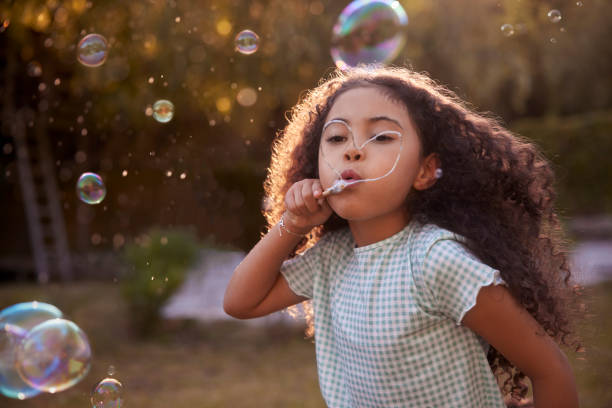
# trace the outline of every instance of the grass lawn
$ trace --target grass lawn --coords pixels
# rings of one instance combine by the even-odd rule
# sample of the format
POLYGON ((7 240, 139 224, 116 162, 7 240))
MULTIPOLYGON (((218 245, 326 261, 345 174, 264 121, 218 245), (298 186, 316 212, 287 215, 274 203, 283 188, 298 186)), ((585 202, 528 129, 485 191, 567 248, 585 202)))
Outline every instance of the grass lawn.
MULTIPOLYGON (((5 408, 88 407, 91 390, 104 375, 111 364, 115 367, 115 377, 124 384, 124 406, 154 408, 235 407, 324 407, 317 380, 314 344, 305 338, 301 329, 287 329, 282 327, 250 328, 236 321, 205 325, 188 322, 167 322, 159 333, 147 339, 137 339, 130 331, 126 309, 116 285, 80 282, 65 286, 9 285, 0 286, 0 309, 18 302, 37 300, 54 304, 87 333, 93 352, 91 371, 81 382, 72 388, 54 395, 44 394, 22 402, 0 396, 0 405, 5 408)), ((612 282, 586 289, 589 317, 579 325, 586 344, 586 353, 567 353, 578 382, 582 408, 612 408, 612 282)))

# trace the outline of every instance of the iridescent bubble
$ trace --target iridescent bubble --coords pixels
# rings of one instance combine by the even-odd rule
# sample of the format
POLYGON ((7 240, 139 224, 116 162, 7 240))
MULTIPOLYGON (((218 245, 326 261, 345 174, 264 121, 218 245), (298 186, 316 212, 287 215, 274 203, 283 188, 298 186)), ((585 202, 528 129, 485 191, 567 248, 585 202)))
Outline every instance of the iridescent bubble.
POLYGON ((240 53, 245 55, 249 55, 254 53, 258 50, 259 44, 259 36, 254 32, 250 30, 243 30, 236 35, 235 40, 235 50, 240 53))
POLYGON ((49 304, 35 301, 16 304, 5 309, 0 312, 0 393, 8 397, 23 400, 37 395, 41 392, 27 384, 21 377, 16 369, 17 351, 20 344, 32 328, 47 320, 61 317, 62 313, 59 309, 49 304))
POLYGON ((550 21, 554 23, 558 23, 562 18, 561 12, 559 10, 553 9, 554 10, 550 10, 547 15, 550 21))
POLYGON ((153 106, 153 116, 158 122, 162 123, 166 123, 170 121, 173 117, 174 113, 174 107, 173 103, 167 100, 162 99, 155 102, 153 106))
POLYGON ((106 192, 106 188, 101 177, 95 173, 87 172, 80 176, 76 187, 79 198, 84 202, 88 204, 98 204, 105 198, 106 192))
POLYGON ((80 63, 88 67, 96 67, 101 65, 105 62, 108 55, 108 44, 106 39, 102 35, 96 34, 88 34, 80 40, 77 46, 77 50, 78 54, 77 58, 80 63))
POLYGON ((501 31, 504 36, 509 37, 513 35, 514 35, 514 27, 510 24, 503 24, 500 28, 501 31))
POLYGON ((80 381, 89 372, 91 356, 91 349, 86 335, 75 323, 64 319, 52 319, 35 326, 25 337, 18 348, 16 365, 18 371, 22 378, 28 385, 41 391, 53 393, 68 389, 80 381))
POLYGON ((119 408, 123 406, 122 391, 122 383, 113 378, 105 378, 97 384, 92 393, 91 402, 93 408, 119 408))
POLYGON ((337 66, 342 69, 359 65, 376 63, 383 64, 390 62, 398 55, 405 43, 404 32, 408 23, 408 17, 398 1, 384 0, 355 0, 343 10, 333 28, 331 55, 337 66))

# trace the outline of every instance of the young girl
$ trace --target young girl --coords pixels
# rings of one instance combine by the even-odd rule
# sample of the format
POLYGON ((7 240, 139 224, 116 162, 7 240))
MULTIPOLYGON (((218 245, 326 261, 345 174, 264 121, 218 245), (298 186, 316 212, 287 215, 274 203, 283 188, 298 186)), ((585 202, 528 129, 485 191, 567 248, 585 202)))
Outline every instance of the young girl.
POLYGON ((289 123, 275 143, 265 189, 271 204, 265 211, 270 228, 234 272, 225 293, 224 310, 239 319, 259 317, 311 299, 319 381, 323 397, 329 407, 505 407, 504 393, 517 402, 526 395, 525 374, 531 380, 536 407, 578 407, 577 391, 570 365, 557 344, 570 345, 569 306, 575 297, 566 260, 562 231, 554 210, 554 175, 550 164, 533 144, 501 127, 495 119, 475 113, 449 91, 426 76, 403 68, 360 68, 339 72, 313 90, 294 108, 289 123))

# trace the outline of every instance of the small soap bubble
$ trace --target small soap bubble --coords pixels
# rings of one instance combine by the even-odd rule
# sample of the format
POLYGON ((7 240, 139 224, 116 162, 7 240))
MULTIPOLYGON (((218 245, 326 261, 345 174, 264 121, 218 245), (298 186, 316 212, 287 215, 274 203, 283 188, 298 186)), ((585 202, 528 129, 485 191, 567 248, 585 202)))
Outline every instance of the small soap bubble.
POLYGON ((408 24, 408 17, 398 0, 354 0, 341 13, 333 29, 331 55, 336 65, 342 70, 362 64, 369 64, 373 63, 384 64, 389 62, 397 56, 405 44, 405 30, 408 24))
POLYGON ((108 44, 106 39, 102 35, 96 34, 89 34, 80 40, 77 46, 78 57, 77 58, 80 63, 88 67, 96 67, 101 65, 106 61, 108 54, 108 44))
POLYGON ((114 365, 110 365, 107 370, 107 375, 109 376, 113 376, 116 372, 115 366, 114 365))
POLYGON ((113 378, 107 377, 100 381, 95 387, 91 396, 91 400, 92 408, 119 408, 123 406, 122 391, 123 388, 121 382, 113 378))
POLYGON ((77 193, 82 202, 89 204, 98 204, 105 198, 106 192, 106 188, 101 177, 95 173, 87 172, 81 175, 77 183, 77 193))
POLYGON ((166 123, 170 121, 173 117, 174 113, 174 107, 173 103, 167 100, 162 99, 155 102, 153 106, 153 116, 158 122, 162 123, 166 123))
POLYGON ((547 15, 550 21, 554 23, 558 23, 562 18, 561 12, 559 10, 553 9, 549 11, 547 15))
POLYGON ((185 172, 184 172, 180 174, 180 179, 185 179, 187 176, 185 172))
POLYGON ((509 37, 513 35, 514 35, 514 27, 510 24, 503 24, 500 28, 501 31, 504 36, 509 37))
POLYGON ((17 369, 22 379, 32 387, 42 391, 53 393, 68 389, 80 381, 89 372, 91 357, 91 349, 86 335, 75 323, 64 319, 56 318, 44 322, 34 327, 26 336, 19 346, 17 353, 17 369))
POLYGON ((576 5, 579 7, 582 7, 583 6, 583 2, 582 1, 578 1, 577 3, 576 1, 576 5))
POLYGON ((254 32, 250 30, 243 30, 236 35, 235 40, 235 50, 240 53, 246 55, 250 55, 254 53, 258 50, 259 44, 259 36, 254 32))
POLYGON ((154 77, 153 78, 152 76, 148 78, 148 82, 149 84, 153 84, 155 80, 154 77))

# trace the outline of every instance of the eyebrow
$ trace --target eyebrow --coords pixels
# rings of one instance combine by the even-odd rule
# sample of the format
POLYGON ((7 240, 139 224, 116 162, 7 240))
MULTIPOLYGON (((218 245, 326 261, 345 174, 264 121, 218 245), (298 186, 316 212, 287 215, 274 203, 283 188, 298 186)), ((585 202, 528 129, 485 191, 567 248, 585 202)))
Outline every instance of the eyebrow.
MULTIPOLYGON (((391 122, 395 124, 401 129, 403 130, 403 128, 400 123, 396 120, 392 118, 385 116, 374 116, 376 117, 372 117, 367 120, 370 123, 374 123, 382 121, 387 121, 391 122)), ((335 120, 342 121, 350 125, 350 121, 344 118, 337 117, 330 120, 328 123, 335 120)))

